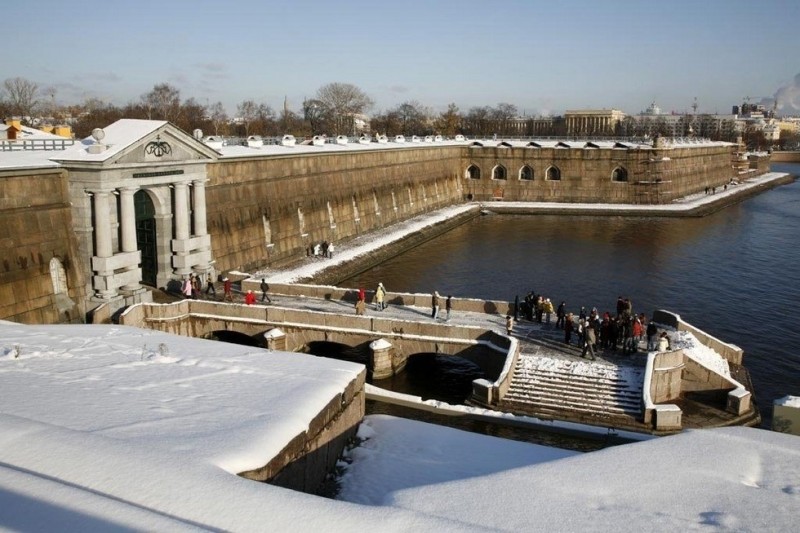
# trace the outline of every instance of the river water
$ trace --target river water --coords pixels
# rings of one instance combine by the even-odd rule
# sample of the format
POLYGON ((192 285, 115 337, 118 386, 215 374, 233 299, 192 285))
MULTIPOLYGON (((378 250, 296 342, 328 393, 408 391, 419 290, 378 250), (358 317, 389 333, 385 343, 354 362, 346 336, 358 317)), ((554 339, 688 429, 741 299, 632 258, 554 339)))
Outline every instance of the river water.
MULTIPOLYGON (((632 298, 635 312, 652 313, 657 307, 679 313, 683 319, 719 338, 742 347, 766 428, 770 425, 772 400, 790 394, 800 396, 800 312, 800 262, 800 181, 794 181, 703 218, 675 218, 507 215, 480 217, 353 278, 338 283, 342 286, 372 288, 382 281, 389 291, 430 292, 437 290, 443 295, 512 301, 530 291, 544 294, 556 303, 565 300, 569 311, 577 312, 581 306, 613 311, 618 296, 632 298)), ((800 164, 774 164, 772 170, 800 175, 800 164)))

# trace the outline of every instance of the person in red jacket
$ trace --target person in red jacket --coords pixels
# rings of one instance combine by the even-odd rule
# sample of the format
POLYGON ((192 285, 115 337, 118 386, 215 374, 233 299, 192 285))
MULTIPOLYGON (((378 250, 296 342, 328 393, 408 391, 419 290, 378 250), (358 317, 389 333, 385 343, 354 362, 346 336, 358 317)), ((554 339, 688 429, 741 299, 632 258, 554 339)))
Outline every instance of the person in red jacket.
POLYGON ((248 291, 245 297, 245 303, 248 305, 254 305, 256 302, 256 297, 252 290, 248 290, 248 291))
POLYGON ((223 281, 224 296, 223 299, 225 301, 233 301, 232 294, 232 283, 230 279, 224 276, 223 281))

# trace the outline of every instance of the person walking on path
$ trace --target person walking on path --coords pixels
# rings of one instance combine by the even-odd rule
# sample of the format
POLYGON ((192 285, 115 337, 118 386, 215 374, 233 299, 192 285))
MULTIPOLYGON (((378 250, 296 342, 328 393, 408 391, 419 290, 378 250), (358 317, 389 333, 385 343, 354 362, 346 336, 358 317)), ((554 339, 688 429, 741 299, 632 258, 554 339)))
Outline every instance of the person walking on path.
POLYGON ((191 277, 187 277, 183 282, 181 291, 184 297, 188 299, 192 299, 193 287, 191 277))
POLYGON ((355 306, 355 311, 356 315, 364 315, 365 313, 365 300, 360 298, 356 301, 355 306))
POLYGON ((366 296, 365 289, 362 287, 360 287, 358 293, 358 300, 364 301, 366 300, 366 296))
POLYGON ((263 277, 260 284, 260 288, 262 292, 262 296, 261 300, 262 304, 266 298, 268 303, 272 303, 271 299, 268 295, 267 293, 269 289, 269 286, 266 282, 264 278, 263 277))
POLYGON ((565 319, 566 313, 565 308, 566 304, 563 300, 559 305, 556 312, 557 319, 556 324, 556 328, 563 329, 565 324, 565 319))
POLYGON ((551 317, 554 312, 553 305, 550 299, 546 298, 544 302, 544 311, 546 319, 545 320, 548 326, 551 322, 551 317))
POLYGON ((327 254, 328 258, 332 258, 333 256, 334 250, 334 246, 332 242, 328 244, 327 254))
POLYGON ((572 333, 574 329, 573 315, 574 314, 570 313, 565 316, 564 330, 565 334, 564 340, 565 344, 570 345, 571 343, 571 339, 572 333))
POLYGON ((647 338, 647 348, 648 352, 652 351, 656 351, 658 348, 658 329, 654 321, 650 321, 647 326, 646 332, 647 338))
POLYGON ((452 308, 452 295, 448 295, 446 299, 445 305, 446 311, 446 321, 449 321, 450 319, 451 312, 452 308))
POLYGON ((225 277, 223 279, 223 290, 224 292, 223 301, 227 301, 231 302, 233 301, 232 294, 232 283, 229 278, 225 277))
POLYGON ((195 274, 190 277, 192 285, 192 299, 200 299, 201 291, 201 280, 199 274, 195 274))
POLYGON ((583 337, 583 347, 581 357, 584 358, 588 352, 590 356, 590 360, 594 361, 595 359, 594 345, 596 342, 596 335, 594 329, 590 323, 584 321, 582 325, 583 325, 584 334, 583 337))
POLYGON ((382 282, 379 282, 378 286, 375 292, 376 305, 376 309, 382 312, 385 308, 385 300, 386 292, 382 282))
POLYGON ((248 290, 248 291, 245 297, 245 303, 248 305, 254 305, 256 302, 256 297, 253 291, 254 290, 248 290))
POLYGON ((660 336, 658 343, 658 352, 667 352, 670 348, 670 342, 666 331, 663 331, 660 336))
POLYGON ((209 272, 207 275, 207 284, 205 292, 206 295, 208 295, 210 291, 214 296, 216 299, 216 290, 215 288, 212 274, 209 272))
POLYGON ((506 326, 507 336, 511 336, 513 330, 514 320, 512 316, 507 314, 506 319, 506 326))
POLYGON ((433 319, 437 319, 439 310, 440 302, 440 297, 438 291, 434 291, 432 295, 432 312, 431 316, 433 319))

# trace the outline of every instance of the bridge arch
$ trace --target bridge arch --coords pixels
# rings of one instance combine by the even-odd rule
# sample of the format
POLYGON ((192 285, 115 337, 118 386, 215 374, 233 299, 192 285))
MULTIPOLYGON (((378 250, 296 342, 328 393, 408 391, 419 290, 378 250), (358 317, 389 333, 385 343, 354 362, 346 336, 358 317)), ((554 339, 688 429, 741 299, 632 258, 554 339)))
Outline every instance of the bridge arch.
POLYGON ((239 345, 255 347, 264 347, 263 335, 248 335, 248 334, 233 330, 215 330, 206 334, 205 338, 239 345))

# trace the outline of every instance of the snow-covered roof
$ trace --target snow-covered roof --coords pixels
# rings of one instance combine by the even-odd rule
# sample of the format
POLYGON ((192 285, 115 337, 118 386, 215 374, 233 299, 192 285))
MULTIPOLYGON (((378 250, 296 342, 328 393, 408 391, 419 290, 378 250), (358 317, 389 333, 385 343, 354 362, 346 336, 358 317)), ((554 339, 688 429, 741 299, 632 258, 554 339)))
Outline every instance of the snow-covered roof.
POLYGON ((88 137, 77 143, 73 148, 58 153, 51 158, 56 161, 71 162, 102 162, 108 160, 142 139, 169 123, 165 121, 134 119, 121 119, 103 129, 104 137, 100 142, 108 148, 98 153, 89 153, 88 147, 98 143, 92 137, 88 137))
MULTIPOLYGON (((39 129, 21 125, 17 136, 17 140, 65 140, 65 137, 46 132, 39 129)), ((12 126, 5 124, 0 124, 0 132, 4 132, 12 126)))

